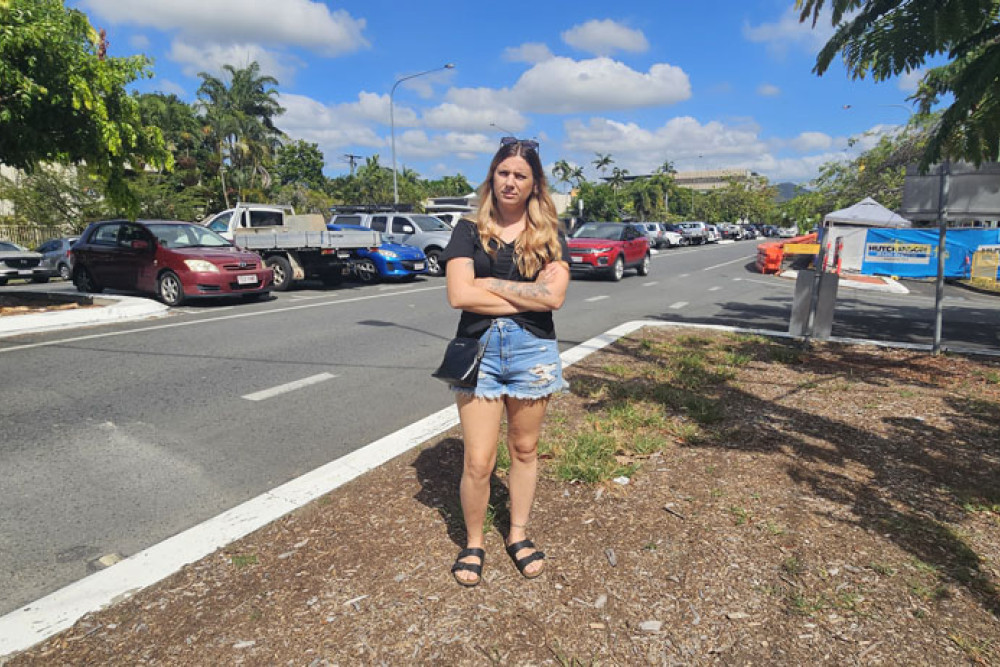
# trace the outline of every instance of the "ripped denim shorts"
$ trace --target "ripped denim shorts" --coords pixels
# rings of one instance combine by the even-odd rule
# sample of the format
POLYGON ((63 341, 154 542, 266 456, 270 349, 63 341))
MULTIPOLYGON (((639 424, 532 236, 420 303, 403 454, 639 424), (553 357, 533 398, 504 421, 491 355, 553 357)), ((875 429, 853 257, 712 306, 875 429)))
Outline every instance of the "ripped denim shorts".
POLYGON ((539 338, 509 318, 496 318, 489 330, 480 337, 481 342, 488 338, 486 349, 481 362, 477 385, 474 389, 455 388, 455 391, 487 399, 499 399, 505 396, 527 400, 544 398, 567 387, 562 374, 562 367, 556 340, 539 338))

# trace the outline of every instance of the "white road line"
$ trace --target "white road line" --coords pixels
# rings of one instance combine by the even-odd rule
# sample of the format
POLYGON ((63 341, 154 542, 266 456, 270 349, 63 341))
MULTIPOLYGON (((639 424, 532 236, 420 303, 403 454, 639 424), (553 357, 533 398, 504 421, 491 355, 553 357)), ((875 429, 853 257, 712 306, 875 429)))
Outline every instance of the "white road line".
POLYGON ((651 281, 642 284, 643 287, 650 287, 658 285, 659 281, 651 281))
POLYGON ((609 298, 609 296, 605 295, 598 295, 600 296, 596 296, 585 299, 585 302, 593 302, 603 300, 609 298))
POLYGON ((688 305, 688 302, 684 301, 680 301, 674 303, 669 306, 670 309, 680 309, 688 305))
POLYGON ((749 259, 753 259, 755 256, 745 256, 747 257, 740 258, 726 262, 704 268, 703 271, 707 271, 739 262, 745 262, 749 259))
POLYGON ((0 348, 1 353, 74 343, 82 341, 169 329, 187 326, 195 326, 229 320, 265 316, 298 310, 330 306, 336 306, 347 303, 364 301, 412 293, 435 290, 444 290, 445 285, 413 289, 406 292, 397 292, 369 295, 318 303, 308 303, 266 310, 239 313, 220 317, 208 317, 192 321, 178 322, 126 330, 79 336, 43 342, 0 348))
POLYGON ((709 289, 708 291, 712 292, 720 290, 722 288, 719 286, 714 286, 710 288, 709 289))
POLYGON ((678 278, 686 278, 690 276, 690 274, 689 273, 679 274, 678 278))
POLYGON ((338 376, 328 373, 319 374, 264 390, 242 396, 242 398, 252 401, 261 401, 270 398, 328 380, 333 379, 338 376))

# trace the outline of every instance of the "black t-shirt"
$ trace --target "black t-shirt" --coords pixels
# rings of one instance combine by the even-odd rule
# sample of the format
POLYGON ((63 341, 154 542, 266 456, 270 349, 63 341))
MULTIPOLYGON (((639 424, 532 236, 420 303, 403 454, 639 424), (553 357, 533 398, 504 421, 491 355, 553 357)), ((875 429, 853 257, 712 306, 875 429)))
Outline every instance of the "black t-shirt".
MULTIPOLYGON (((519 282, 533 282, 537 274, 527 277, 521 276, 515 261, 515 243, 500 243, 495 260, 483 247, 475 223, 467 219, 461 219, 455 226, 448 245, 438 259, 443 265, 452 258, 467 257, 473 259, 475 278, 491 278, 519 282)), ((536 336, 547 339, 556 339, 555 330, 551 311, 517 313, 509 317, 536 336)), ((478 337, 485 332, 494 316, 479 314, 463 310, 459 323, 457 336, 468 337, 478 337)), ((561 259, 569 265, 570 259, 569 249, 564 236, 560 231, 561 259)))

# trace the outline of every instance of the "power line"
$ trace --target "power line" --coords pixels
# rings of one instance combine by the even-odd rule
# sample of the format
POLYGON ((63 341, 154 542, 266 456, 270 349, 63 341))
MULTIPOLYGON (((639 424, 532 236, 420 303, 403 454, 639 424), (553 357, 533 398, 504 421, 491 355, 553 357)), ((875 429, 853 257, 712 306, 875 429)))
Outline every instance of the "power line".
POLYGON ((345 154, 344 153, 344 157, 348 160, 350 167, 350 173, 353 177, 355 170, 356 160, 364 157, 363 155, 345 154))

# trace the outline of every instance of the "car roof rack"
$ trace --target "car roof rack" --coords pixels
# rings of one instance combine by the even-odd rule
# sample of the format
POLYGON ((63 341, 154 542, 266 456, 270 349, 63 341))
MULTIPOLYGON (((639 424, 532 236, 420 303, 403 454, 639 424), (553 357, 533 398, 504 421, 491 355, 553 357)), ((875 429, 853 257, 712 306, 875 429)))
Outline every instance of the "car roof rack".
POLYGON ((331 207, 330 211, 334 214, 365 213, 388 212, 399 212, 404 213, 413 212, 413 204, 361 204, 359 205, 336 205, 331 207))

